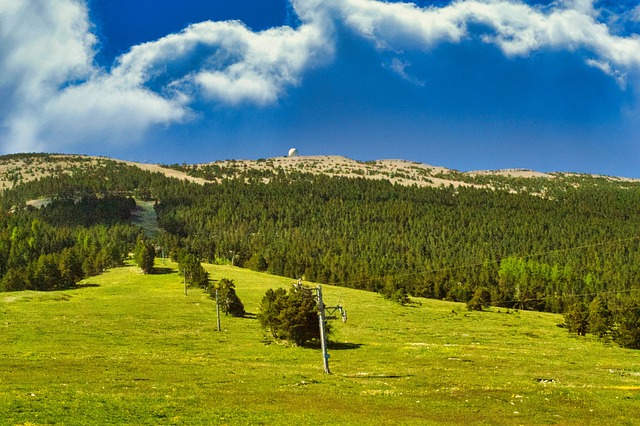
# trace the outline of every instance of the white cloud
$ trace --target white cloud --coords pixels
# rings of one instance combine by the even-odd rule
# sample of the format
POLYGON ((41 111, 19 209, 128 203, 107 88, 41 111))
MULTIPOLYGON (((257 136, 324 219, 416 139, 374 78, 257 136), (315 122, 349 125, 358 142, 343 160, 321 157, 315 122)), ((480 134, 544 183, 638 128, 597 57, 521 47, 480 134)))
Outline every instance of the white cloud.
POLYGON ((562 0, 557 3, 567 9, 573 9, 583 14, 594 16, 598 14, 594 6, 595 0, 562 0))
POLYGON ((625 89, 627 85, 627 74, 618 70, 612 68, 610 63, 598 61, 593 59, 587 59, 586 62, 589 66, 591 66, 600 70, 606 74, 611 76, 615 78, 621 88, 625 89))
POLYGON ((20 0, 0 0, 0 85, 4 86, 11 85, 20 96, 36 96, 43 90, 51 89, 70 80, 85 78, 92 73, 93 48, 97 40, 89 31, 90 25, 87 18, 87 9, 84 3, 76 1, 20 0))
POLYGON ((393 58, 390 64, 383 64, 384 67, 390 70, 399 76, 403 79, 415 85, 420 87, 424 87, 425 83, 407 72, 406 69, 411 66, 411 63, 407 61, 404 61, 398 58, 393 58))
POLYGON ((112 78, 107 77, 92 80, 84 84, 70 87, 46 104, 43 109, 44 117, 41 124, 42 133, 55 140, 78 142, 95 140, 95 135, 99 134, 101 138, 98 142, 119 143, 139 139, 151 125, 183 121, 187 113, 179 99, 167 99, 149 90, 139 87, 124 87, 112 78))
POLYGON ((444 42, 459 42, 465 35, 465 29, 463 23, 453 13, 451 7, 421 9, 410 3, 390 3, 368 0, 328 0, 321 3, 319 7, 328 8, 333 11, 336 18, 358 33, 374 41, 379 48, 393 48, 398 45, 405 47, 413 47, 417 46, 430 47, 437 43, 444 42))
POLYGON ((169 86, 187 92, 190 88, 208 99, 231 104, 250 102, 262 105, 275 102, 286 87, 299 84, 305 70, 332 57, 333 45, 327 32, 315 25, 306 24, 295 30, 289 27, 280 27, 257 33, 253 32, 238 22, 203 22, 189 27, 180 33, 167 36, 157 41, 137 46, 119 59, 118 65, 112 72, 113 76, 134 85, 141 85, 155 78, 160 78, 169 63, 175 65, 188 61, 191 67, 168 77, 173 79, 169 86))
MULTIPOLYGON (((190 115, 190 107, 197 100, 232 106, 248 103, 264 106, 276 103, 289 88, 299 85, 308 69, 331 62, 335 47, 335 25, 346 26, 356 35, 371 41, 379 49, 394 51, 395 57, 386 67, 402 78, 419 85, 423 84, 406 72, 411 63, 402 59, 402 52, 428 50, 442 43, 461 43, 475 37, 495 45, 509 56, 524 56, 545 49, 587 52, 586 64, 598 68, 623 84, 629 74, 637 75, 640 68, 640 38, 636 35, 625 37, 614 35, 606 24, 599 21, 598 2, 591 0, 559 0, 546 7, 536 7, 512 0, 457 0, 446 6, 421 8, 411 3, 370 0, 290 0, 302 24, 295 29, 285 26, 255 33, 237 21, 199 23, 155 41, 135 46, 118 58, 110 69, 99 68, 94 60, 97 41, 91 30, 86 0, 0 0, 0 95, 5 100, 0 106, 0 143, 4 150, 55 150, 87 142, 123 142, 139 140, 153 126, 180 123, 190 115)), ((639 21, 640 7, 635 7, 632 16, 639 21)))
POLYGON ((601 60, 623 68, 640 68, 640 39, 636 37, 621 37, 612 35, 606 25, 596 20, 597 12, 590 0, 568 0, 559 3, 548 11, 519 2, 500 0, 483 0, 457 1, 447 6, 439 8, 432 7, 422 8, 406 3, 386 3, 374 0, 330 0, 319 6, 333 8, 336 15, 357 33, 374 41, 376 46, 398 51, 418 47, 429 50, 433 45, 445 42, 457 43, 474 36, 468 28, 473 24, 482 25, 487 31, 479 36, 486 42, 495 44, 507 55, 526 55, 542 49, 562 49, 572 51, 584 49, 593 51, 601 60))
POLYGON ((53 150, 88 142, 126 142, 138 140, 154 125, 181 122, 190 114, 189 104, 197 98, 232 105, 248 102, 263 105, 276 102, 287 87, 297 85, 308 68, 331 58, 334 46, 331 27, 308 23, 296 29, 281 27, 255 33, 239 22, 204 22, 190 26, 180 33, 168 35, 156 41, 135 46, 119 58, 110 70, 101 69, 94 64, 96 37, 92 34, 86 3, 80 0, 0 0, 0 94, 12 99, 11 107, 0 107, 0 143, 5 151, 28 150, 53 150))
POLYGON ((95 143, 137 140, 152 124, 176 122, 184 117, 185 112, 175 99, 166 99, 136 84, 127 84, 127 80, 108 75, 94 64, 96 38, 92 33, 85 2, 74 0, 0 0, 0 88, 9 107, 2 108, 0 141, 5 151, 55 150, 87 142, 95 143))

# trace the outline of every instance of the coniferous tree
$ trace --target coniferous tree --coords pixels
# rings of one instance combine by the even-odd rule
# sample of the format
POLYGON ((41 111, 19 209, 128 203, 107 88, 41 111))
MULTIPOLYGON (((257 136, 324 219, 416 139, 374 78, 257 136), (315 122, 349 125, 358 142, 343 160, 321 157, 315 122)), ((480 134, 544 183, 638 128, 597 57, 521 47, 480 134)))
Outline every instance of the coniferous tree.
POLYGON ((180 273, 183 274, 189 285, 207 289, 209 282, 209 278, 208 274, 203 268, 201 263, 194 254, 182 250, 177 254, 180 273))
POLYGON ((136 263, 141 269, 144 274, 149 274, 153 272, 154 263, 155 257, 155 250, 153 245, 151 242, 147 241, 140 237, 137 242, 134 251, 134 259, 136 263))
POLYGON ((581 336, 586 335, 589 326, 588 317, 589 313, 584 303, 582 302, 575 302, 569 306, 569 308, 564 314, 565 323, 569 331, 576 333, 581 336))
POLYGON ((487 307, 491 306, 491 294, 486 287, 480 287, 475 290, 473 297, 467 302, 467 309, 480 311, 487 307))
POLYGON ((636 298, 630 298, 630 299, 619 301, 614 314, 612 331, 613 339, 616 343, 623 347, 633 349, 640 349, 640 301, 636 298))
MULTIPOLYGON (((309 345, 320 340, 320 334, 318 320, 318 310, 316 301, 311 289, 301 286, 293 286, 288 293, 283 289, 268 290, 261 303, 258 318, 263 328, 268 329, 273 337, 277 339, 290 341, 299 346, 309 345)), ((327 336, 330 334, 330 329, 326 323, 327 336)))
POLYGON ((245 313, 244 306, 240 299, 237 295, 235 289, 235 282, 226 278, 221 279, 216 288, 218 292, 218 299, 222 309, 225 314, 229 314, 235 317, 244 317, 245 313))
POLYGON ((601 296, 597 296, 590 302, 588 310, 588 331, 599 337, 604 337, 611 332, 612 324, 612 315, 607 305, 607 301, 601 296))

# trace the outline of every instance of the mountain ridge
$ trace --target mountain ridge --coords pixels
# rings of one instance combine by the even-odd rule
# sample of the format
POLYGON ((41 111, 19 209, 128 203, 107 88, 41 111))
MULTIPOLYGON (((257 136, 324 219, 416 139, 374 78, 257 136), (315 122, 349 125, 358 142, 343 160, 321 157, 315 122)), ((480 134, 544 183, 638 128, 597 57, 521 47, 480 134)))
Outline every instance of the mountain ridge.
POLYGON ((254 160, 242 159, 221 160, 196 164, 178 164, 168 165, 137 162, 113 158, 73 154, 24 153, 0 156, 0 190, 10 189, 18 184, 57 174, 71 174, 75 171, 95 167, 102 167, 111 162, 136 167, 146 171, 164 174, 165 176, 201 184, 217 182, 224 178, 237 178, 251 170, 262 174, 262 180, 268 182, 269 174, 286 173, 299 173, 322 174, 334 177, 359 178, 382 180, 405 186, 432 187, 449 186, 458 187, 462 186, 489 189, 506 189, 517 191, 533 185, 528 184, 554 180, 583 178, 602 180, 615 183, 639 183, 640 179, 571 172, 552 172, 548 173, 522 168, 511 168, 496 170, 476 170, 464 172, 440 166, 434 166, 418 162, 401 159, 389 159, 373 160, 364 162, 337 155, 278 157, 254 160))

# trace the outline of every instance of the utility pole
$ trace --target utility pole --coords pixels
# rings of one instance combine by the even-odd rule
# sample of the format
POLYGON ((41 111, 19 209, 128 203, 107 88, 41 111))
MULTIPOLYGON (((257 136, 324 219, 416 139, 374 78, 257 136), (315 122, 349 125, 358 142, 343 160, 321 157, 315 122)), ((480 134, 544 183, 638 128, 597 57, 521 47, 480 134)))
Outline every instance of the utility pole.
POLYGON ((216 289, 215 292, 216 307, 217 321, 217 331, 221 331, 220 313, 219 302, 218 293, 218 289, 216 289))
POLYGON ((325 306, 323 301, 322 292, 322 287, 318 284, 317 290, 318 306, 319 312, 318 312, 320 332, 320 337, 322 350, 324 370, 325 374, 330 374, 329 363, 329 355, 327 351, 327 342, 325 324, 325 306))

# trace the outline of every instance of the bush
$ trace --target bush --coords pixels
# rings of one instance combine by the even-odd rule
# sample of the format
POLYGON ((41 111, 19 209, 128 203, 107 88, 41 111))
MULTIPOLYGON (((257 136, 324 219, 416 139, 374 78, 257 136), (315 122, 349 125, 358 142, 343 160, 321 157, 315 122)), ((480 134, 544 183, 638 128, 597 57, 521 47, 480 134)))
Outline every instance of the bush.
MULTIPOLYGON (((303 286, 293 286, 288 293, 282 288, 267 291, 261 302, 258 318, 263 328, 267 329, 275 339, 290 341, 299 346, 308 346, 320 342, 320 335, 317 302, 311 289, 303 286)), ((325 324, 327 337, 330 333, 330 328, 325 324)))

